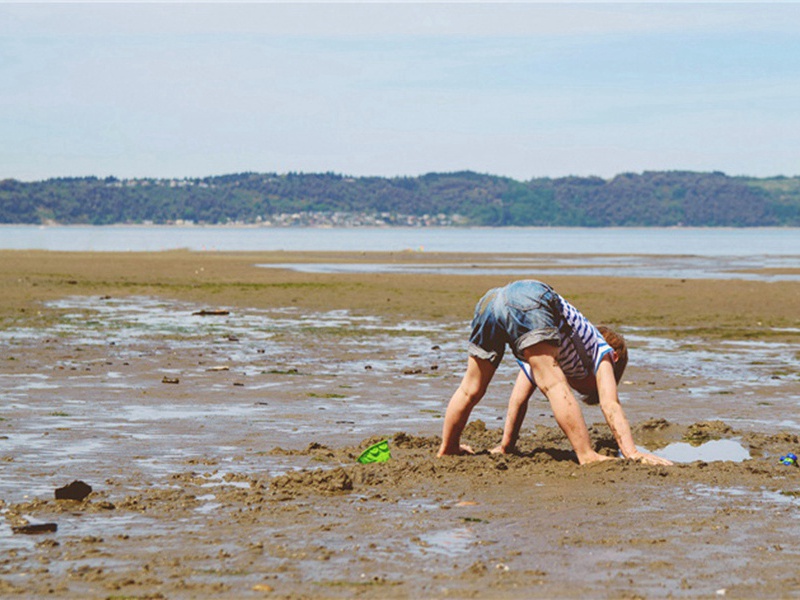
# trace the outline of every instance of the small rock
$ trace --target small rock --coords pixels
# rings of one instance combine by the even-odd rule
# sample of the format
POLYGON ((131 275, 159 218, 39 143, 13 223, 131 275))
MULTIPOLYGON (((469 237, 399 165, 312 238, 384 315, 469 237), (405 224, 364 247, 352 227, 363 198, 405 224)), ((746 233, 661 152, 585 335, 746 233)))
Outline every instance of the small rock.
POLYGON ((92 491, 92 487, 84 482, 79 480, 77 480, 61 488, 55 489, 55 496, 56 500, 72 500, 83 501, 92 491))
POLYGON ((162 383, 167 384, 179 384, 180 381, 179 378, 173 378, 165 376, 164 376, 162 380, 162 383))
POLYGON ((57 523, 42 523, 40 524, 30 524, 12 527, 12 532, 16 534, 32 534, 51 533, 57 531, 57 523))

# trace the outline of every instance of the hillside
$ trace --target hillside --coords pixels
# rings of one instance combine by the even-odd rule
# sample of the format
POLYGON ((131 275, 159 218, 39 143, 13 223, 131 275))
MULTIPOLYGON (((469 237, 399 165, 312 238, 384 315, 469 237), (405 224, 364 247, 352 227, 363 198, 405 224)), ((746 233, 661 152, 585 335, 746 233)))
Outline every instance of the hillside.
POLYGON ((157 223, 189 222, 213 224, 231 222, 281 224, 345 224, 547 226, 800 226, 800 177, 753 178, 728 176, 720 172, 706 173, 671 171, 621 174, 609 180, 592 177, 540 178, 524 181, 471 172, 433 173, 417 177, 349 177, 332 173, 306 174, 245 173, 193 179, 56 178, 38 182, 0 181, 0 223, 30 224, 49 223, 78 224, 157 223))

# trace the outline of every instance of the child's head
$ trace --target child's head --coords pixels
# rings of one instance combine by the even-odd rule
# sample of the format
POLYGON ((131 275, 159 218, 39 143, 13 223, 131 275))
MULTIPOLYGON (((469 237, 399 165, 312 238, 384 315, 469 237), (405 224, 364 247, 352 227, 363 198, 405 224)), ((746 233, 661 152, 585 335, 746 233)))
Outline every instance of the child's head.
MULTIPOLYGON (((600 325, 597 329, 612 348, 615 354, 613 362, 613 367, 616 383, 620 382, 628 361, 628 355, 627 346, 624 337, 607 327, 600 325)), ((599 396, 596 389, 588 394, 581 395, 581 400, 588 405, 595 405, 599 403, 599 396)))
POLYGON ((608 344, 612 347, 616 354, 614 362, 614 371, 616 382, 619 383, 621 379, 628 362, 628 352, 626 342, 623 336, 619 334, 607 327, 599 325, 598 330, 604 338, 608 344))

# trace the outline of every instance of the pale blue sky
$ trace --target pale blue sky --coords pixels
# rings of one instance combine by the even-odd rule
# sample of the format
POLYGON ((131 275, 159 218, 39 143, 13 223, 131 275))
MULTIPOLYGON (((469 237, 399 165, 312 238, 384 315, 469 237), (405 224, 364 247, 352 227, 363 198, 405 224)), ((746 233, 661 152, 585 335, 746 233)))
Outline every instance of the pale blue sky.
POLYGON ((800 174, 800 3, 413 3, 317 3, 0 3, 0 178, 31 180, 62 176, 189 177, 240 172, 334 172, 351 175, 410 175, 466 169, 522 179, 679 169, 759 176, 800 174))

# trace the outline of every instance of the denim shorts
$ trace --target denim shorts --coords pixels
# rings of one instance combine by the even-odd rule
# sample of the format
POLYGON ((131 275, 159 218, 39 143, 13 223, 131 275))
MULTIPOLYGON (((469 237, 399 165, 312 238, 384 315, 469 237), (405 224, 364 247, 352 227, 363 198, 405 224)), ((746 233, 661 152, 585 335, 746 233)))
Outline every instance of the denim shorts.
POLYGON ((490 289, 476 305, 469 345, 469 355, 489 361, 496 367, 501 361, 508 343, 517 359, 523 359, 523 350, 541 342, 559 344, 559 326, 561 322, 560 298, 554 290, 545 284, 534 280, 513 282, 505 287, 490 289))

